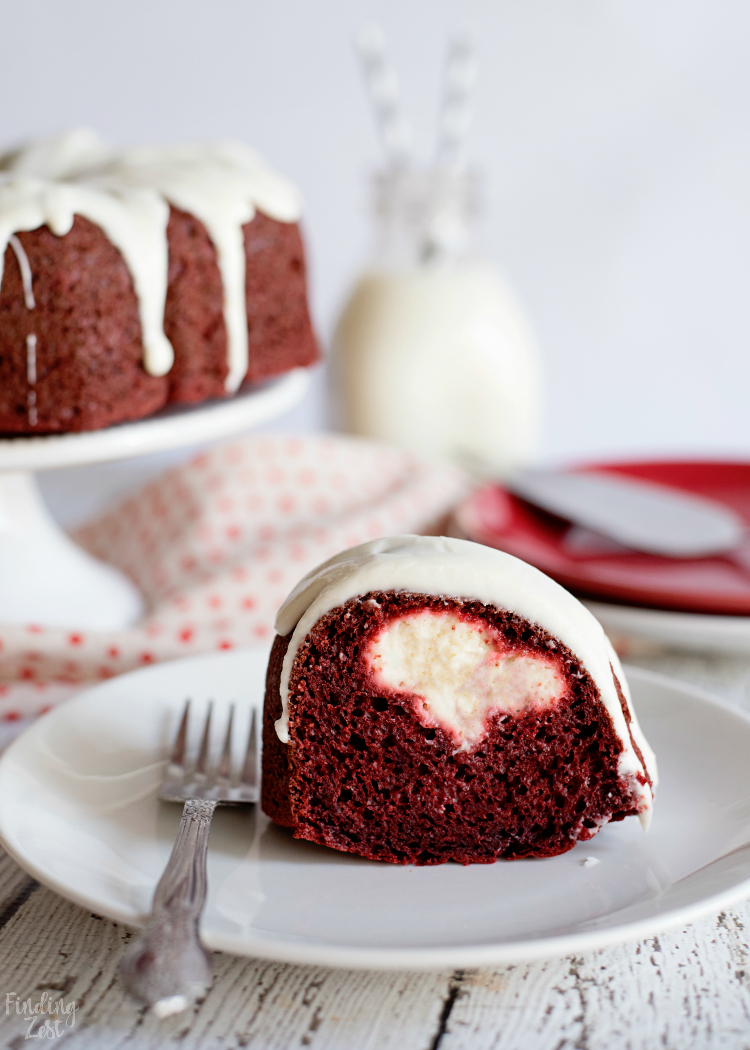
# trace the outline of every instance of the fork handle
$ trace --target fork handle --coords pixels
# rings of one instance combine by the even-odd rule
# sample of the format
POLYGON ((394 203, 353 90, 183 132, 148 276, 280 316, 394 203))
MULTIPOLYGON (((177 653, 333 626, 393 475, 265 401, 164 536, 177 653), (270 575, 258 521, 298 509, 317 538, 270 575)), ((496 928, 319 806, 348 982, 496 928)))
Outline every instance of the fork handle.
POLYGON ((199 923, 207 893, 206 859, 210 825, 216 806, 216 801, 193 799, 186 801, 178 834, 165 870, 155 890, 150 918, 145 928, 120 962, 119 971, 126 988, 139 1001, 153 1007, 158 1014, 165 1016, 183 1009, 206 989, 210 981, 210 957, 199 941, 199 923))

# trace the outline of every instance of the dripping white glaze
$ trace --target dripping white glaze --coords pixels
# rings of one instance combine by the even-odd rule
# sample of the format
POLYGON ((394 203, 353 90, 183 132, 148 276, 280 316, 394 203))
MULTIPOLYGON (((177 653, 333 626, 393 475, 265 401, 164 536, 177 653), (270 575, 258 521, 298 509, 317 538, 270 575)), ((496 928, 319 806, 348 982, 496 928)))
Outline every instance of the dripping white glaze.
POLYGON ((229 369, 226 381, 227 392, 236 392, 248 369, 248 338, 245 283, 245 252, 243 226, 253 219, 257 207, 272 218, 287 222, 297 220, 301 210, 299 194, 293 186, 274 173, 250 150, 235 144, 220 143, 210 146, 147 147, 129 150, 104 168, 94 180, 95 184, 116 187, 120 185, 154 187, 174 206, 193 215, 204 224, 215 248, 223 285, 225 323, 227 332, 229 369))
POLYGON ((174 354, 163 330, 164 307, 166 296, 168 259, 166 233, 169 210, 166 201, 154 190, 124 188, 118 192, 106 192, 80 183, 47 181, 41 178, 5 174, 0 177, 0 283, 5 249, 13 232, 34 230, 46 224, 56 236, 63 236, 71 230, 75 215, 80 215, 101 227, 108 238, 120 251, 130 272, 138 300, 144 350, 144 366, 151 375, 165 375, 172 366, 174 354))
POLYGON ((15 235, 11 235, 9 239, 9 243, 15 254, 17 259, 21 275, 25 304, 27 309, 31 310, 35 309, 35 302, 33 293, 32 278, 31 270, 27 255, 19 238, 15 235))
MULTIPOLYGON (((36 362, 37 340, 36 334, 28 334, 26 339, 27 357, 27 382, 32 387, 36 384, 37 374, 36 362)), ((30 426, 36 426, 38 421, 37 402, 37 397, 35 389, 30 389, 27 396, 28 418, 30 426)))
POLYGON ((34 333, 27 336, 27 380, 30 385, 35 385, 37 377, 36 360, 37 337, 34 333))
POLYGON ((251 221, 257 209, 281 222, 297 222, 301 213, 301 198, 295 186, 271 170, 253 151, 234 143, 138 148, 117 152, 108 149, 90 132, 78 131, 53 139, 44 140, 0 157, 0 172, 6 172, 0 183, 0 249, 4 252, 10 234, 46 224, 60 237, 70 229, 76 213, 99 225, 122 254, 129 269, 139 301, 144 347, 144 366, 151 375, 163 375, 172 367, 173 351, 163 331, 168 259, 166 235, 169 202, 202 221, 215 247, 222 280, 228 351, 227 392, 237 390, 248 368, 248 348, 243 225, 251 221), (12 184, 13 192, 2 192, 12 184))
MULTIPOLYGON (((37 378, 37 334, 31 333, 26 336, 27 382, 31 388, 27 394, 27 415, 30 426, 35 427, 38 422, 37 395, 34 388, 37 378)), ((24 300, 27 309, 32 312, 36 306, 33 292, 33 279, 28 257, 19 238, 12 234, 9 238, 9 243, 16 256, 21 275, 24 300)))
POLYGON ((639 727, 620 662, 600 624, 576 598, 538 570, 509 554, 467 541, 442 537, 398 536, 377 540, 343 551, 306 575, 291 593, 277 614, 276 631, 280 636, 292 635, 283 663, 280 685, 282 715, 275 725, 279 740, 288 743, 288 691, 290 674, 299 646, 320 618, 352 598, 377 590, 393 590, 475 600, 512 611, 547 631, 574 652, 595 683, 623 748, 619 758, 618 773, 628 781, 640 810, 641 823, 648 828, 652 809, 652 794, 648 785, 641 785, 637 778, 645 770, 656 785, 657 773, 655 758, 639 727), (619 679, 631 717, 632 737, 644 758, 643 765, 635 751, 613 679, 612 668, 619 679))

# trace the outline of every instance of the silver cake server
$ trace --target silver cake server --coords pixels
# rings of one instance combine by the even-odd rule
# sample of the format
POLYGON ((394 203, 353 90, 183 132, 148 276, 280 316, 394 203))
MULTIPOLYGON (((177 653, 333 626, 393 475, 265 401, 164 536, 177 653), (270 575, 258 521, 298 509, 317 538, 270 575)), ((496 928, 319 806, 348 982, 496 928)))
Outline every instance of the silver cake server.
POLYGON ((648 481, 606 472, 570 472, 543 470, 526 470, 503 480, 503 485, 516 495, 541 508, 573 523, 609 537, 628 548, 657 555, 679 558, 691 558, 724 554, 736 556, 746 534, 745 523, 735 511, 720 502, 648 481))

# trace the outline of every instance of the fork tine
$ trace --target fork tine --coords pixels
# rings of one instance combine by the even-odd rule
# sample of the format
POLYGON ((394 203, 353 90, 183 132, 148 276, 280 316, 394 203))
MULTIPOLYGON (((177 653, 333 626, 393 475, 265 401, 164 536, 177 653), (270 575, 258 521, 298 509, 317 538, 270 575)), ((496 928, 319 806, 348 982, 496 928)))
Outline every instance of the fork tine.
POLYGON ((216 775, 217 781, 224 781, 228 787, 231 779, 232 738, 235 703, 230 703, 227 727, 223 749, 216 775))
POLYGON ((256 711, 254 707, 251 713, 250 730, 246 754, 240 779, 240 783, 254 788, 257 787, 258 780, 257 757, 257 726, 256 711))
POLYGON ((184 705, 168 765, 159 793, 159 799, 165 801, 185 801, 189 799, 203 799, 221 803, 256 803, 259 798, 259 736, 257 711, 251 710, 248 741, 239 778, 233 764, 233 738, 236 734, 237 706, 235 702, 230 703, 221 752, 218 762, 211 746, 211 729, 214 701, 208 701, 202 723, 201 738, 196 758, 193 753, 189 742, 192 702, 189 698, 184 705))
POLYGON ((199 753, 195 769, 195 774, 196 782, 205 784, 207 773, 210 738, 210 729, 213 706, 213 700, 209 701, 199 753))
POLYGON ((184 767, 187 736, 191 700, 187 699, 183 708, 183 712, 177 734, 175 738, 169 762, 171 766, 184 767))

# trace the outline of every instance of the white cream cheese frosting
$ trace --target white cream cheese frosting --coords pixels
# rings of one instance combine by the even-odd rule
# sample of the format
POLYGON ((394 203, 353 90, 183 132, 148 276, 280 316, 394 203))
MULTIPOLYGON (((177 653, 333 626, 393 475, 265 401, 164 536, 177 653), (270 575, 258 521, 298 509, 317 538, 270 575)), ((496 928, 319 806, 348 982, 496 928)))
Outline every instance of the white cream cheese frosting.
POLYGON ((131 275, 138 300, 144 346, 144 366, 151 375, 165 375, 172 366, 174 354, 163 330, 168 271, 167 223, 169 216, 168 202, 194 215, 206 228, 216 250, 223 288, 228 360, 227 393, 236 391, 248 369, 248 346, 243 225, 251 221, 257 209, 281 222, 296 222, 301 216, 301 197, 295 186, 268 167, 256 153, 239 144, 222 142, 199 145, 134 148, 116 152, 107 148, 90 132, 81 130, 34 143, 0 157, 0 283, 4 251, 12 234, 46 225, 59 237, 70 231, 76 213, 99 225, 122 254, 131 275))
POLYGON ((282 636, 292 634, 282 667, 280 686, 283 713, 275 724, 278 739, 288 744, 288 693, 291 670, 301 643, 322 616, 353 598, 374 591, 402 591, 474 600, 513 612, 547 631, 570 649, 593 679, 622 747, 617 773, 628 781, 640 810, 641 823, 648 828, 653 802, 650 786, 639 783, 638 776, 644 773, 657 785, 656 760, 640 729, 620 662, 600 624, 573 595, 535 568, 509 554, 467 541, 443 537, 395 536, 372 541, 341 552, 306 575, 293 590, 278 612, 275 631, 282 636), (629 732, 613 678, 612 668, 620 683, 632 719, 629 732), (643 765, 633 745, 633 740, 643 756, 643 765))
POLYGON ((31 176, 54 180, 64 180, 73 178, 91 168, 103 164, 113 156, 113 152, 91 129, 79 128, 58 135, 44 137, 24 144, 18 148, 0 155, 0 170, 10 172, 20 176, 31 176))

